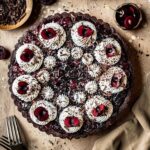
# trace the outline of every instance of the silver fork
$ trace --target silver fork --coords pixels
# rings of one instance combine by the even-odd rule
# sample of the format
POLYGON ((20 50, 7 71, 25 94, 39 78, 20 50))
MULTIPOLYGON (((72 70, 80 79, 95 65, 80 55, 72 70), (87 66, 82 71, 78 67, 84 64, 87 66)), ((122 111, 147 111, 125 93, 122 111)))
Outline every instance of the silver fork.
POLYGON ((11 149, 12 150, 26 150, 26 149, 23 143, 20 132, 19 127, 18 121, 17 120, 15 116, 9 116, 11 117, 7 117, 6 120, 7 135, 8 137, 9 145, 11 149))
POLYGON ((0 146, 1 146, 7 150, 11 150, 11 148, 9 144, 8 138, 4 136, 0 137, 0 146))

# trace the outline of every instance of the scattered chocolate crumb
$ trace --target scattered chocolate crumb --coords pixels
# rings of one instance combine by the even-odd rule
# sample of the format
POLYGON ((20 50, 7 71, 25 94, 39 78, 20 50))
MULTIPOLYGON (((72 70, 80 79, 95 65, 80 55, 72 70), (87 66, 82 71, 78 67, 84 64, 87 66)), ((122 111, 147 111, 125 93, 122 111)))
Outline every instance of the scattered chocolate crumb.
POLYGON ((54 144, 50 139, 49 142, 51 145, 55 145, 54 144))
POLYGON ((64 9, 64 11, 70 11, 68 9, 64 9))
POLYGON ((138 46, 141 47, 140 42, 138 46))
POLYGON ((33 147, 36 149, 39 147, 35 146, 33 147))
POLYGON ((149 58, 150 54, 146 54, 147 58, 148 56, 149 58))

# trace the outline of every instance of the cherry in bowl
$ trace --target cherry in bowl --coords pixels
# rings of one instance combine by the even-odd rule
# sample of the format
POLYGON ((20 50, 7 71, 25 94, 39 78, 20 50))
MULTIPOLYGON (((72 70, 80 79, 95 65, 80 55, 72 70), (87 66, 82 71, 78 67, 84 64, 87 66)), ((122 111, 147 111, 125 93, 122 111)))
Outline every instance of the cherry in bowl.
POLYGON ((129 30, 137 28, 140 24, 142 20, 142 14, 141 10, 136 4, 132 3, 126 3, 122 5, 117 8, 115 12, 115 18, 117 23, 122 29, 129 30))

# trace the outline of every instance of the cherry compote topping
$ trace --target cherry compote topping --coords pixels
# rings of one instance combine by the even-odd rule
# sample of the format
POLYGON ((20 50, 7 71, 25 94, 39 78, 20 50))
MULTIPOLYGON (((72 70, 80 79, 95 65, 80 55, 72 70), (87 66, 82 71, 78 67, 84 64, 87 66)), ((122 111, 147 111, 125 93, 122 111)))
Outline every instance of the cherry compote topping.
POLYGON ((18 84, 18 93, 22 95, 27 93, 28 89, 28 83, 24 82, 25 81, 20 81, 18 84))
POLYGON ((29 62, 34 56, 34 52, 33 51, 29 49, 25 49, 21 55, 20 57, 22 61, 27 62, 29 62))
POLYGON ((100 105, 93 109, 92 112, 93 116, 97 117, 102 115, 105 111, 106 110, 106 106, 102 104, 100 104, 100 105))
POLYGON ((114 45, 108 44, 110 45, 105 46, 107 47, 105 48, 107 57, 112 57, 116 55, 116 49, 114 45))
POLYGON ((64 123, 66 127, 76 127, 80 125, 80 121, 77 117, 71 116, 73 117, 69 117, 65 118, 64 123))
POLYGON ((82 25, 78 28, 78 34, 83 37, 88 37, 92 35, 94 31, 89 27, 82 25))
POLYGON ((123 78, 121 74, 114 74, 114 76, 112 78, 111 82, 111 86, 117 88, 121 85, 123 78))
POLYGON ((40 121, 46 121, 48 119, 49 115, 47 110, 43 107, 39 107, 35 109, 34 114, 38 119, 40 121))
POLYGON ((57 34, 55 30, 51 28, 46 29, 42 30, 41 35, 43 38, 43 39, 48 40, 54 38, 56 35, 57 34))

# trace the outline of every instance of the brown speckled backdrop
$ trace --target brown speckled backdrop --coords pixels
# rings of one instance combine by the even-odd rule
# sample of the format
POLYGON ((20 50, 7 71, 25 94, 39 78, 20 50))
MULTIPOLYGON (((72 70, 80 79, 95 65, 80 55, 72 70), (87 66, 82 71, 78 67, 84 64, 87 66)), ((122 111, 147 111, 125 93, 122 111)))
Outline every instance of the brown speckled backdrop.
MULTIPOLYGON (((147 0, 58 0, 58 2, 50 6, 43 6, 40 11, 40 8, 37 3, 34 3, 38 5, 34 7, 33 13, 31 17, 27 23, 19 29, 12 31, 0 31, 0 45, 3 45, 11 51, 13 51, 14 46, 18 39, 22 36, 23 32, 27 30, 32 24, 36 25, 36 21, 37 22, 43 18, 53 14, 57 12, 69 11, 73 11, 77 12, 81 11, 83 13, 88 13, 92 15, 102 19, 106 22, 110 23, 124 38, 127 42, 129 46, 129 53, 134 65, 136 70, 134 75, 138 77, 137 81, 141 84, 141 80, 143 82, 147 74, 150 69, 150 2, 147 0), (141 25, 140 29, 133 31, 124 31, 116 25, 114 18, 114 11, 111 9, 115 9, 116 7, 125 2, 134 2, 140 6, 144 11, 146 17, 145 17, 147 21, 141 25)), ((13 103, 13 101, 10 97, 10 93, 8 89, 7 78, 7 74, 8 70, 7 69, 9 62, 9 60, 5 61, 0 61, 0 135, 5 134, 5 127, 4 120, 6 116, 10 115, 15 114, 19 119, 28 141, 29 146, 29 150, 43 150, 41 149, 48 150, 91 150, 93 146, 96 139, 102 135, 106 135, 109 131, 96 135, 90 136, 86 138, 77 140, 71 140, 71 141, 53 137, 53 136, 49 135, 49 136, 43 133, 36 129, 24 119, 18 111, 16 107, 13 103)), ((140 86, 137 86, 136 91, 138 96, 140 90, 140 86)), ((132 114, 128 117, 132 118, 132 114)), ((2 150, 1 146, 0 150, 2 150)))

